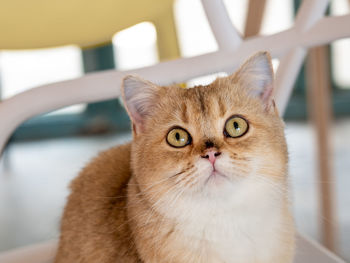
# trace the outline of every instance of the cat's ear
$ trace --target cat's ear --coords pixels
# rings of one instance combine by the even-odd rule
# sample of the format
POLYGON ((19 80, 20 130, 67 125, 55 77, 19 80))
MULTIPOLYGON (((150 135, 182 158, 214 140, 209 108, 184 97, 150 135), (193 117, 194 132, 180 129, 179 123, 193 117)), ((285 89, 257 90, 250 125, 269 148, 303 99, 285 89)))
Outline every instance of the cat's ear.
POLYGON ((150 116, 155 105, 157 103, 159 87, 151 82, 144 80, 138 77, 129 75, 123 79, 122 90, 122 98, 127 111, 132 121, 133 125, 133 131, 137 134, 143 131, 144 127, 145 120, 150 116))
POLYGON ((232 77, 235 83, 239 84, 241 88, 246 89, 252 96, 260 98, 268 110, 274 103, 272 96, 273 95, 274 81, 274 76, 271 58, 269 52, 258 52, 258 53, 249 58, 232 77))

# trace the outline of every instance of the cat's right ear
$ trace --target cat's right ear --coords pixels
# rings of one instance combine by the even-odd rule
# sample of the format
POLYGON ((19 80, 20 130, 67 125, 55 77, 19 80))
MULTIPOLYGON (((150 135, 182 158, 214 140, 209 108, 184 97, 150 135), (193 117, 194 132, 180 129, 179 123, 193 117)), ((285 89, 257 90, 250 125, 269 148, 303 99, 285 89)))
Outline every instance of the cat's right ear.
POLYGON ((144 129, 145 120, 150 116, 156 104, 158 99, 158 95, 159 87, 151 82, 147 81, 136 76, 129 75, 123 79, 122 90, 122 98, 127 111, 132 121, 133 125, 133 130, 136 135, 143 131, 144 129))

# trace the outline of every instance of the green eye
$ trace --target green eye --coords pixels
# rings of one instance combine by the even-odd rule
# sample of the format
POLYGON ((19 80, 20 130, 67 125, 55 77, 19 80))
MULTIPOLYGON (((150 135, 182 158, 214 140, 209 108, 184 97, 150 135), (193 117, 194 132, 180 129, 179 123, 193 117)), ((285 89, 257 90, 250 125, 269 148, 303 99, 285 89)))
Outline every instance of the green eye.
POLYGON ((224 134, 228 137, 236 138, 239 137, 243 136, 248 130, 248 126, 249 128, 247 121, 241 117, 237 116, 233 116, 227 120, 225 126, 224 134))
POLYGON ((180 148, 190 144, 191 140, 191 137, 189 133, 185 130, 181 128, 177 127, 172 129, 168 132, 167 139, 168 144, 172 146, 173 147, 180 148))

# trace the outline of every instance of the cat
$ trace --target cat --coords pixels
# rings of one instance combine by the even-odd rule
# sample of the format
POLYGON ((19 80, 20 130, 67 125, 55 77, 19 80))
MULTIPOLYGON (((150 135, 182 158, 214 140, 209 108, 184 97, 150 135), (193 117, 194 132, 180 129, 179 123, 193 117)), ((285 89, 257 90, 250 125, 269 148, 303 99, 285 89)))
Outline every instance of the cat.
POLYGON ((71 192, 62 219, 60 241, 55 263, 67 262, 132 263, 136 262, 155 263, 215 263, 219 262, 236 263, 292 263, 294 254, 295 232, 287 190, 288 185, 287 172, 288 156, 284 133, 284 124, 277 111, 273 98, 273 72, 270 55, 266 52, 260 52, 250 58, 232 75, 219 78, 209 85, 185 89, 177 86, 161 87, 135 76, 128 76, 123 79, 122 94, 123 102, 132 122, 133 139, 131 143, 115 147, 100 154, 82 170, 80 174, 71 184, 71 192))

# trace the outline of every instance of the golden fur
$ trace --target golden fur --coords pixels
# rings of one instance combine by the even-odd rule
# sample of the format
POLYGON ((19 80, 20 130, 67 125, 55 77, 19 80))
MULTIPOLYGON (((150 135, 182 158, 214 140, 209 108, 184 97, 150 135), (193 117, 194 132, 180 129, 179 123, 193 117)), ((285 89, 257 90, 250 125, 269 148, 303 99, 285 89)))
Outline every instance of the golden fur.
POLYGON ((101 154, 90 163, 71 184, 71 192, 62 220, 60 244, 55 263, 69 262, 100 263, 162 262, 200 262, 269 263, 274 262, 291 263, 294 251, 294 225, 289 209, 287 189, 287 149, 284 137, 284 125, 275 108, 272 98, 273 79, 270 58, 266 53, 259 53, 245 63, 237 73, 228 77, 218 79, 209 85, 186 89, 175 87, 160 87, 134 77, 129 77, 124 80, 123 96, 126 107, 133 122, 134 139, 131 143, 111 149, 101 154), (237 114, 244 117, 249 122, 249 130, 244 136, 237 138, 226 138, 223 133, 225 122, 229 117, 237 114), (193 143, 182 148, 172 148, 166 141, 167 132, 173 126, 181 126, 189 132, 193 143), (217 159, 217 168, 226 178, 212 178, 211 164, 201 157, 206 152, 208 140, 212 143, 214 148, 222 153, 217 159))

